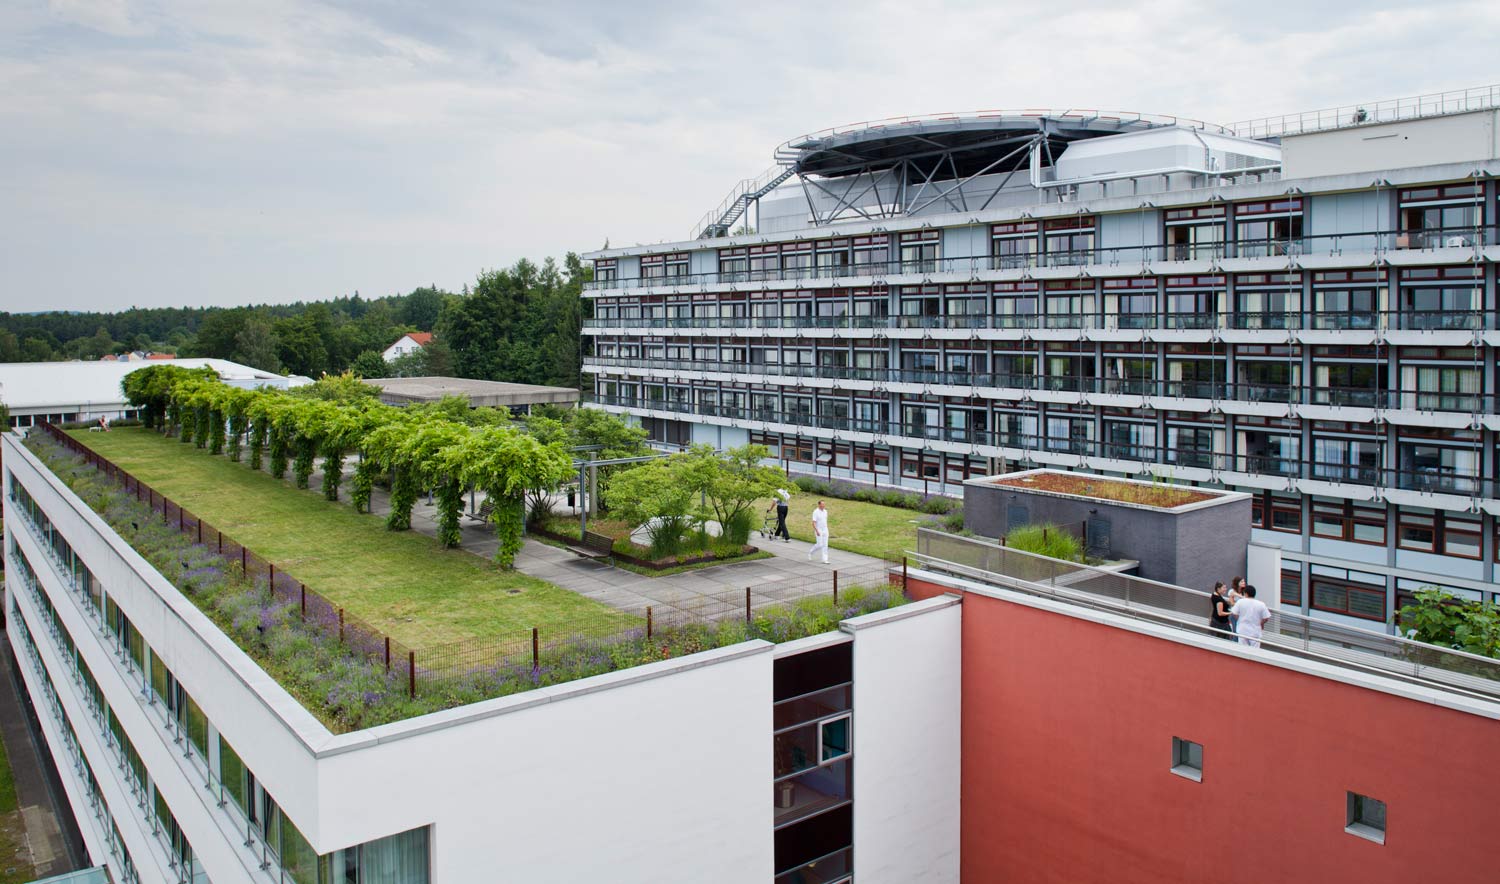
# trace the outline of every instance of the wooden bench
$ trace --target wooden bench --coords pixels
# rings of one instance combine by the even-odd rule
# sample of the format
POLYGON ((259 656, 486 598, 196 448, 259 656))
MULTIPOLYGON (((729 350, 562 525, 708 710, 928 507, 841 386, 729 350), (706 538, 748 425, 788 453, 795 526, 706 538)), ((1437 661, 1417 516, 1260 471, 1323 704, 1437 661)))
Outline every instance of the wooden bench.
POLYGON ((585 530, 582 535, 582 539, 579 544, 570 546, 571 550, 580 555, 591 558, 600 559, 609 557, 614 544, 614 538, 597 532, 585 530))
POLYGON ((494 508, 494 502, 488 498, 480 504, 479 509, 475 512, 465 513, 466 517, 482 524, 490 521, 494 508))

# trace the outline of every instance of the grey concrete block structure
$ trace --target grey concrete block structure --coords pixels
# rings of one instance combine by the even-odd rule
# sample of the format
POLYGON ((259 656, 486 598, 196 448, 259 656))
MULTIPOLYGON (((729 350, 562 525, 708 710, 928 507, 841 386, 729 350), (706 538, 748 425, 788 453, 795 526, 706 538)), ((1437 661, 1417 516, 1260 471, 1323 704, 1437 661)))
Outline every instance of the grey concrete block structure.
POLYGON ((1201 488, 1180 488, 1209 498, 1169 508, 1044 490, 1016 484, 1036 475, 1077 476, 1092 483, 1120 483, 1160 489, 1180 487, 1047 470, 1029 470, 970 480, 964 484, 965 527, 979 535, 998 539, 1025 525, 1052 524, 1079 536, 1086 534, 1090 552, 1105 557, 1139 560, 1138 576, 1153 580, 1207 590, 1217 581, 1245 574, 1247 547, 1251 539, 1250 494, 1201 488))

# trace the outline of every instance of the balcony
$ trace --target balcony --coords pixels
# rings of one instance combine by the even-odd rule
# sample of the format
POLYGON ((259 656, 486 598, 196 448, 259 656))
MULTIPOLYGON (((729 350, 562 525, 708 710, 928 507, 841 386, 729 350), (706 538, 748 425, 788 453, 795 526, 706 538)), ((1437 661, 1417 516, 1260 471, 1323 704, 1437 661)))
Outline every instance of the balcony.
POLYGON ((1500 243, 1496 225, 1445 229, 1366 231, 1266 240, 1253 240, 1192 247, 1171 244, 985 256, 937 258, 903 262, 898 260, 856 264, 793 267, 771 270, 713 272, 662 277, 591 280, 584 285, 585 291, 656 289, 721 285, 762 287, 767 283, 842 279, 871 280, 899 276, 925 277, 946 274, 974 280, 993 272, 1026 272, 1042 268, 1100 267, 1123 266, 1144 268, 1154 263, 1201 262, 1219 263, 1229 259, 1310 258, 1325 264, 1350 256, 1398 254, 1411 256, 1400 263, 1414 264, 1431 259, 1415 253, 1458 248, 1478 249, 1500 243))

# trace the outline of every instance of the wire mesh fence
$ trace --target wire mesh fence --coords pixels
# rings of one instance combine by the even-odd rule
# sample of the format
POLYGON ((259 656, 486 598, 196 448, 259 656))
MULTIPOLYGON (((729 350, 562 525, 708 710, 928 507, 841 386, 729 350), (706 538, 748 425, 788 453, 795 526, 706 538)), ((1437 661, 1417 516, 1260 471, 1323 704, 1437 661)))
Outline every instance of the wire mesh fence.
POLYGON ((729 623, 755 624, 757 618, 802 603, 826 604, 834 612, 853 595, 888 587, 905 592, 899 553, 878 564, 832 571, 812 578, 752 582, 743 588, 712 593, 658 591, 659 601, 622 615, 608 611, 571 618, 564 627, 534 627, 417 648, 400 642, 307 586, 287 569, 267 559, 57 427, 47 424, 44 431, 196 544, 221 556, 231 568, 237 565, 246 577, 264 585, 277 603, 320 634, 397 676, 411 698, 455 679, 513 669, 533 673, 562 660, 590 659, 642 641, 686 642, 690 650, 694 639, 729 623))
MULTIPOLYGON (((1208 634, 1209 593, 1025 552, 978 539, 919 529, 915 564, 961 576, 1111 609, 1208 634)), ((1500 661, 1367 629, 1347 626, 1280 609, 1272 611, 1261 640, 1264 646, 1468 691, 1491 698, 1500 697, 1500 661)))

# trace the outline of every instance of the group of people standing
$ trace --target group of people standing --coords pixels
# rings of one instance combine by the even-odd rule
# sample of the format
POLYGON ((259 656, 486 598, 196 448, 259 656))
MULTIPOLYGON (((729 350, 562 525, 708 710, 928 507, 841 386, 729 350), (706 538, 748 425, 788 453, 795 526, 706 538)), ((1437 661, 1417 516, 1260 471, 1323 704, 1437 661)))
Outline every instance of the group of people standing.
POLYGON ((1227 588, 1223 582, 1216 582, 1210 599, 1211 603, 1210 628, 1222 633, 1221 637, 1231 640, 1238 640, 1241 644, 1251 647, 1259 647, 1265 623, 1270 619, 1270 611, 1267 605, 1256 598, 1256 588, 1247 584, 1244 577, 1234 577, 1227 588))

